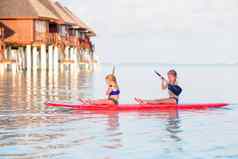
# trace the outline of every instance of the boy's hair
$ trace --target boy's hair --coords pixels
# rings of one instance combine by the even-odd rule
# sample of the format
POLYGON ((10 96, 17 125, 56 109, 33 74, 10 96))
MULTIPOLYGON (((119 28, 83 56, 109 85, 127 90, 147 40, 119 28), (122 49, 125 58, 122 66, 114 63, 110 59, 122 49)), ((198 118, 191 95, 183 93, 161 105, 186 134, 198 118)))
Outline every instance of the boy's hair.
POLYGON ((173 70, 169 70, 168 73, 169 74, 173 75, 173 76, 177 77, 177 72, 176 71, 172 69, 173 70))

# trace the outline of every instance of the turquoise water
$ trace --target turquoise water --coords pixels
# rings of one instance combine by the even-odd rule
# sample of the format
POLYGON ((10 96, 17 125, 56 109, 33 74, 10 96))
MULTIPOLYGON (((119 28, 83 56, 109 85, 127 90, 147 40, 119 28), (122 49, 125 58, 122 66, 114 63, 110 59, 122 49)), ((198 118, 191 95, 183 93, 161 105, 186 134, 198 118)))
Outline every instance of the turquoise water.
POLYGON ((169 68, 175 68, 179 73, 179 83, 185 89, 181 98, 181 103, 208 102, 228 102, 233 104, 226 108, 196 111, 181 111, 125 112, 103 113, 75 111, 71 111, 60 109, 48 108, 43 104, 48 100, 60 100, 75 101, 79 98, 102 98, 105 90, 104 76, 111 71, 111 66, 107 65, 101 65, 96 67, 92 70, 82 71, 78 71, 67 69, 57 73, 47 72, 36 72, 33 74, 22 72, 15 74, 11 72, 0 72, 0 100, 1 104, 0 111, 0 159, 25 159, 38 158, 45 159, 49 158, 56 159, 63 159, 67 158, 76 159, 80 158, 87 159, 153 159, 161 158, 170 159, 186 158, 187 159, 234 159, 238 158, 238 139, 237 135, 238 109, 237 83, 238 79, 238 66, 233 65, 153 65, 138 65, 127 64, 116 66, 120 87, 122 92, 121 103, 133 103, 133 97, 154 98, 158 98, 166 96, 166 92, 160 91, 160 81, 153 73, 154 68, 165 75, 169 68))

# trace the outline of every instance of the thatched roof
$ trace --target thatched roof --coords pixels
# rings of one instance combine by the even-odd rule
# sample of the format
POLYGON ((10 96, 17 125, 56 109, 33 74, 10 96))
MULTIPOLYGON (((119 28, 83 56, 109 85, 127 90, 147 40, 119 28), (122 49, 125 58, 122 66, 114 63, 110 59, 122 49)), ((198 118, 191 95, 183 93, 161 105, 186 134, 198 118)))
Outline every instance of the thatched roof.
POLYGON ((21 18, 44 18, 53 19, 57 19, 59 18, 41 3, 40 4, 39 0, 0 0, 0 19, 9 18, 11 19, 12 18, 16 19, 21 18))
POLYGON ((71 17, 66 14, 54 1, 50 0, 39 0, 40 2, 41 3, 56 15, 58 18, 62 20, 66 23, 71 24, 75 24, 75 23, 71 18, 71 17))
POLYGON ((68 15, 72 16, 71 17, 75 22, 79 28, 80 29, 85 29, 88 33, 89 36, 96 36, 96 33, 86 24, 82 21, 81 22, 80 18, 75 15, 71 10, 66 7, 64 7, 64 9, 68 15))
POLYGON ((67 8, 63 6, 58 2, 54 2, 53 0, 0 0, 0 19, 41 19, 43 18, 57 20, 57 22, 60 22, 66 24, 72 25, 73 28, 76 28, 84 30, 90 36, 96 36, 95 32, 90 28, 76 16, 67 8))

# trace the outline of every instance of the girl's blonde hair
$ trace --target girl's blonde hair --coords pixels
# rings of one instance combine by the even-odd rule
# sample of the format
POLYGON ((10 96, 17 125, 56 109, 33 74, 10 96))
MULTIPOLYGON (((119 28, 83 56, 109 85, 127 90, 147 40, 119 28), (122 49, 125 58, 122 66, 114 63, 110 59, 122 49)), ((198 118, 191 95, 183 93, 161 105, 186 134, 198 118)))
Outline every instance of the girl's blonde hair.
POLYGON ((110 81, 112 86, 112 87, 119 88, 117 81, 117 79, 115 75, 114 74, 110 74, 106 76, 105 79, 110 81))

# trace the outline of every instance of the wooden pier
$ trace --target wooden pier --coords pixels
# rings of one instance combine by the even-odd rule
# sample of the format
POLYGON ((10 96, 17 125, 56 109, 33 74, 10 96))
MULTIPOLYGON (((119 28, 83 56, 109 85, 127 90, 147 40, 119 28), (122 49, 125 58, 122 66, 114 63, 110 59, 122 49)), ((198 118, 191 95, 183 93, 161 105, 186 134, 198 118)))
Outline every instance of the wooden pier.
POLYGON ((93 51, 94 53, 94 46, 91 41, 91 37, 96 36, 95 32, 84 23, 67 8, 63 6, 58 2, 54 2, 50 0, 21 0, 23 1, 15 0, 1 0, 0 5, 4 6, 0 11, 0 66, 8 69, 25 70, 31 71, 38 70, 58 70, 61 66, 68 65, 74 65, 76 67, 83 63, 90 64, 94 63, 93 51), (21 3, 21 5, 16 5, 17 3, 21 3))

